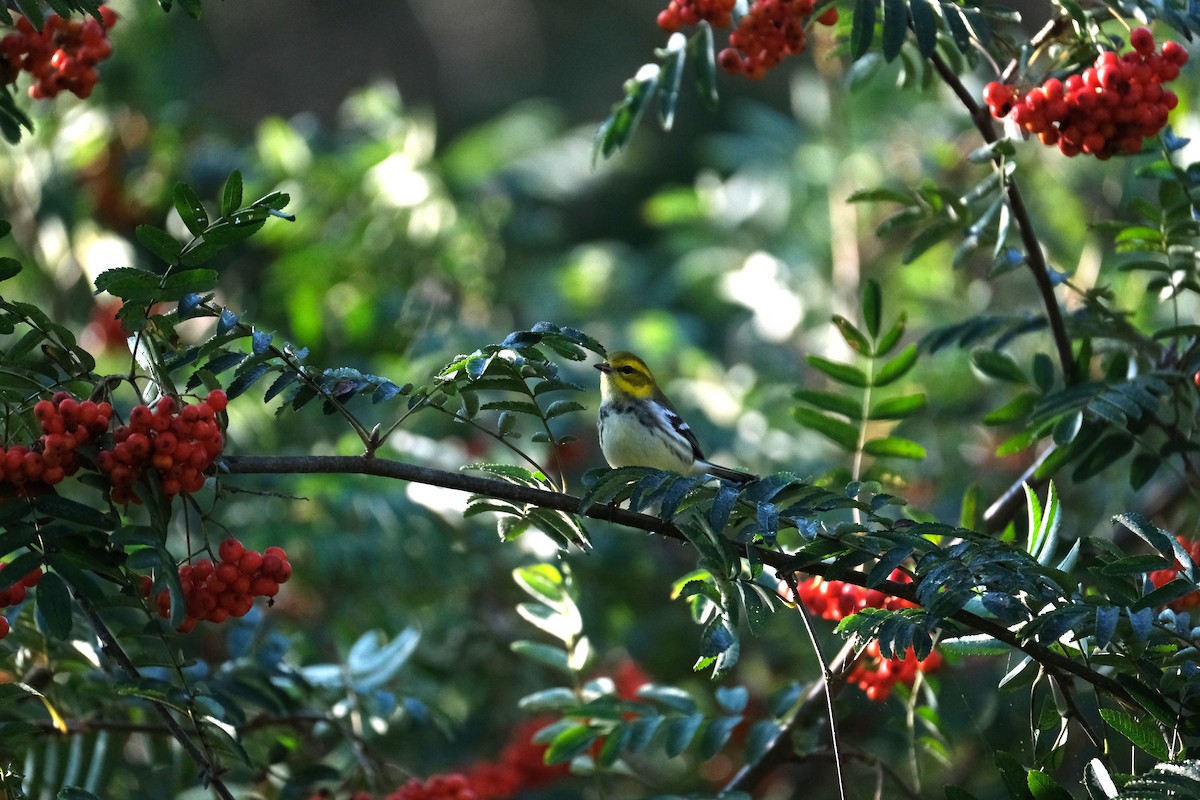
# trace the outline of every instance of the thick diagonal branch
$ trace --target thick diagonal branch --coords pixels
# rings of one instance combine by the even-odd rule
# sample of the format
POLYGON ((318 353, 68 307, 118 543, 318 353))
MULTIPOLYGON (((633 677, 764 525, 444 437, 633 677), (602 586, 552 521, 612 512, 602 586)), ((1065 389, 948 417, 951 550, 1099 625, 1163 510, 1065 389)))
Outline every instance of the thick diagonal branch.
MULTIPOLYGON (((459 490, 517 503, 533 505, 602 520, 682 541, 688 541, 682 531, 671 521, 605 504, 585 505, 579 497, 472 475, 444 471, 376 457, 358 456, 227 456, 220 461, 221 469, 230 474, 358 474, 378 476, 459 490)), ((1022 639, 1008 628, 962 609, 946 619, 984 634, 1028 655, 1048 669, 1058 674, 1068 674, 1088 682, 1114 698, 1133 706, 1136 702, 1118 682, 1060 653, 1022 639)), ((753 548, 753 558, 783 574, 799 571, 824 577, 828 570, 825 564, 800 556, 734 543, 747 556, 753 548)), ((917 604, 915 585, 885 581, 872 587, 917 604)), ((866 574, 854 570, 837 575, 838 580, 862 586, 866 585, 866 574)), ((954 626, 943 623, 943 627, 954 632, 954 626)))

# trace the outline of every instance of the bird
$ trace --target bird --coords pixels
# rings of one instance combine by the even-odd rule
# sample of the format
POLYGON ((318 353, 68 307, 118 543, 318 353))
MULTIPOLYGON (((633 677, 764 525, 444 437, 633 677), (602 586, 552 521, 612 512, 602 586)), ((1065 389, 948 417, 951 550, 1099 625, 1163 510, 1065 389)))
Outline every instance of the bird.
POLYGON ((601 403, 599 410, 598 429, 601 449, 610 467, 640 466, 692 475, 707 474, 739 484, 756 480, 758 476, 711 463, 705 458, 695 434, 660 389, 645 362, 630 351, 611 352, 606 361, 593 365, 600 371, 601 403))

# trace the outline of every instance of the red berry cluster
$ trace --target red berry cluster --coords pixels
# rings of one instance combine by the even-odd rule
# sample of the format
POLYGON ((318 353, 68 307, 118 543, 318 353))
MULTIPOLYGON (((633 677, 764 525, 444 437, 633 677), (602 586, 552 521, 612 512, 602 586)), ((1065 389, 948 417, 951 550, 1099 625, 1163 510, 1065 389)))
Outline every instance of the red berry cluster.
MULTIPOLYGON (((18 604, 25 599, 27 589, 31 588, 38 583, 43 574, 41 567, 36 567, 16 582, 0 591, 0 608, 18 604)), ((10 633, 10 622, 0 614, 0 640, 10 633)), ((0 571, 8 566, 7 562, 0 563, 0 571)))
MULTIPOLYGON (((814 577, 798 585, 799 599, 810 612, 824 619, 838 621, 869 607, 893 610, 913 606, 912 602, 877 591, 841 581, 827 581, 820 577, 814 577)), ((888 578, 897 583, 910 583, 911 579, 907 573, 896 568, 888 578)))
MULTIPOLYGON (((729 35, 729 47, 719 52, 718 62, 726 71, 758 80, 788 56, 802 53, 807 47, 806 25, 814 10, 815 0, 757 0, 746 15, 742 17, 736 30, 729 35)), ((822 25, 834 25, 838 20, 838 11, 830 7, 815 20, 822 25)))
POLYGON ((684 25, 694 25, 703 20, 707 21, 717 28, 728 27, 732 21, 732 12, 737 0, 670 0, 668 7, 657 16, 657 24, 667 31, 674 32, 684 25))
MULTIPOLYGON (((1165 585, 1176 578, 1181 571, 1181 567, 1177 562, 1174 567, 1150 572, 1148 577, 1153 586, 1157 588, 1165 585)), ((1200 607, 1200 591, 1189 593, 1169 603, 1168 607, 1176 611, 1185 611, 1193 608, 1200 607)), ((1200 563, 1200 542, 1192 542, 1180 536, 1178 540, 1185 548, 1194 562, 1200 563)))
POLYGON ((111 497, 117 503, 140 502, 132 488, 148 469, 154 469, 159 476, 163 493, 169 497, 198 491, 204 484, 204 472, 222 452, 223 436, 214 415, 225 410, 228 399, 222 390, 212 390, 205 399, 195 404, 177 406, 177 401, 169 396, 162 397, 153 410, 141 404, 131 411, 128 424, 117 429, 114 435, 115 445, 111 451, 102 451, 97 460, 99 470, 108 476, 112 484, 111 497))
POLYGON ((1177 106, 1178 99, 1174 92, 1163 88, 1162 84, 1176 78, 1189 57, 1182 45, 1173 41, 1164 42, 1160 53, 1155 53, 1155 39, 1148 28, 1138 28, 1131 32, 1130 42, 1134 49, 1121 57, 1111 51, 1102 52, 1091 67, 1062 81, 1054 77, 1026 92, 998 82, 988 83, 983 97, 994 118, 1008 117, 1021 129, 1037 136, 1046 145, 1056 145, 1064 155, 1074 156, 1082 152, 1105 160, 1118 153, 1138 153, 1143 139, 1157 134, 1166 124, 1169 112, 1177 106))
POLYGON ((57 484, 78 470, 80 463, 76 448, 100 436, 107 430, 112 413, 111 405, 107 402, 79 401, 66 392, 57 392, 50 401, 42 400, 36 403, 33 410, 43 432, 39 440, 30 447, 20 446, 0 449, 0 483, 16 486, 23 493, 57 484))
POLYGON ((546 724, 546 720, 531 720, 518 728, 497 762, 482 762, 462 772, 433 776, 424 781, 414 778, 386 796, 385 800, 501 800, 547 784, 567 775, 569 768, 567 764, 549 765, 544 763, 545 746, 533 743, 532 736, 546 724))
MULTIPOLYGON (((755 79, 761 78, 787 56, 802 53, 807 47, 806 26, 812 16, 816 0, 754 0, 729 38, 729 47, 722 50, 717 61, 726 71, 755 79)), ((658 25, 672 33, 684 25, 694 25, 703 20, 720 29, 731 25, 735 0, 670 0, 669 5, 657 16, 658 25)), ((838 20, 838 11, 831 7, 816 17, 816 23, 833 26, 838 20)))
POLYGON ((864 653, 847 678, 848 682, 856 685, 863 690, 869 700, 881 702, 886 699, 897 684, 912 685, 918 672, 928 672, 940 666, 942 659, 941 655, 934 650, 922 661, 917 659, 912 648, 908 648, 903 659, 888 659, 883 657, 877 641, 872 641, 868 645, 864 653))
MULTIPOLYGON (((217 564, 208 559, 179 567, 178 572, 186 603, 187 615, 178 632, 189 633, 201 619, 220 624, 231 616, 240 618, 250 611, 256 596, 274 597, 292 574, 292 568, 283 549, 276 546, 269 547, 261 553, 247 549, 235 538, 230 537, 219 545, 217 564)), ((154 599, 160 614, 165 618, 170 616, 170 595, 165 589, 154 599)), ((141 582, 142 593, 148 597, 152 588, 152 580, 146 575, 141 582)))
MULTIPOLYGON (((827 581, 818 576, 797 585, 799 600, 811 613, 836 622, 869 607, 893 610, 915 606, 904 599, 842 581, 827 581)), ((941 665, 941 655, 933 651, 924 661, 918 661, 910 647, 903 659, 887 659, 882 656, 877 641, 871 641, 847 681, 859 686, 871 700, 881 701, 887 698, 897 683, 911 685, 918 671, 928 671, 941 665)), ((888 578, 895 583, 911 583, 911 576, 899 569, 895 569, 888 578)))
POLYGON ((117 14, 104 5, 99 10, 103 22, 89 16, 80 21, 50 15, 46 20, 43 30, 38 32, 25 16, 18 19, 16 25, 17 30, 0 40, 0 83, 14 83, 22 70, 34 76, 35 82, 28 90, 32 98, 52 98, 65 89, 82 98, 89 97, 99 77, 95 66, 111 55, 112 47, 107 34, 117 20, 117 14))

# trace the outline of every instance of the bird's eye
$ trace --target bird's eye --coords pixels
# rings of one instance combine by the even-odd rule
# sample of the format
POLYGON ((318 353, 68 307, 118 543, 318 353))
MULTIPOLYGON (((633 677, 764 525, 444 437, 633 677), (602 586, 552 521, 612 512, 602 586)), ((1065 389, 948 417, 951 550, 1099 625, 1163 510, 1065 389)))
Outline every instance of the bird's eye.
POLYGON ((621 367, 619 371, 623 374, 628 375, 632 375, 635 371, 630 365, 626 365, 621 367))

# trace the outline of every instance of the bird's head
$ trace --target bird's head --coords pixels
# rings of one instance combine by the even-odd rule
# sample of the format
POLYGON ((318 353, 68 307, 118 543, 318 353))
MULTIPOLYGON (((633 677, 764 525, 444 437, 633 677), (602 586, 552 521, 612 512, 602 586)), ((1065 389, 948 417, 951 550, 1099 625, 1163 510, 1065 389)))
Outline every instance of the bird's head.
POLYGON ((643 360, 634 354, 625 351, 611 353, 607 361, 594 365, 601 373, 601 390, 606 396, 610 393, 631 395, 636 398, 645 398, 653 395, 657 388, 654 378, 643 360))

